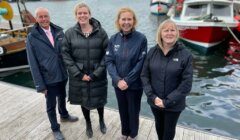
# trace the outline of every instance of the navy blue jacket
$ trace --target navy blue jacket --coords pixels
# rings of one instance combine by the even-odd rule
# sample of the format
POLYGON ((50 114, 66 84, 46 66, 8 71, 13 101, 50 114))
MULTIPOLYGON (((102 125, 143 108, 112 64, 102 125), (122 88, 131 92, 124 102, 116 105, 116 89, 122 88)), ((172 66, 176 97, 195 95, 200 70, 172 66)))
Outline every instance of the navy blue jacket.
POLYGON ((192 65, 192 56, 190 52, 185 49, 181 43, 177 42, 172 50, 170 50, 166 56, 163 53, 159 46, 157 45, 149 50, 147 57, 144 63, 143 69, 141 75, 141 77, 143 84, 144 91, 148 98, 148 103, 153 107, 159 108, 154 104, 154 98, 158 97, 163 100, 163 103, 165 107, 165 110, 172 111, 182 111, 185 107, 185 100, 188 93, 190 92, 192 85, 193 70, 192 65))
POLYGON ((54 47, 53 47, 42 28, 40 27, 38 23, 36 23, 33 27, 27 38, 27 46, 26 44, 28 61, 29 62, 30 68, 34 82, 37 92, 38 92, 42 91, 46 89, 46 85, 53 85, 59 82, 61 82, 67 80, 67 73, 63 63, 63 60, 61 54, 61 45, 64 34, 61 28, 51 23, 50 25, 52 34, 54 38, 54 47))
POLYGON ((105 60, 105 64, 106 62, 108 72, 112 78, 112 82, 114 87, 117 87, 117 84, 119 80, 124 79, 128 85, 128 89, 142 89, 141 78, 140 80, 140 75, 144 61, 147 51, 147 40, 145 36, 141 33, 137 31, 134 31, 126 35, 124 35, 120 32, 117 33, 113 35, 110 39, 106 53, 105 60))

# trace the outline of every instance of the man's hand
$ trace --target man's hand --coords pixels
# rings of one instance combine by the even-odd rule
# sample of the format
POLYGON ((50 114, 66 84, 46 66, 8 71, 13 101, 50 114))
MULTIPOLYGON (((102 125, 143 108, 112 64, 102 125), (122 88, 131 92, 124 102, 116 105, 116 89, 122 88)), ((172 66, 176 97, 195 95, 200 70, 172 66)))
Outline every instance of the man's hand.
POLYGON ((47 94, 47 90, 46 89, 40 92, 46 96, 47 94))

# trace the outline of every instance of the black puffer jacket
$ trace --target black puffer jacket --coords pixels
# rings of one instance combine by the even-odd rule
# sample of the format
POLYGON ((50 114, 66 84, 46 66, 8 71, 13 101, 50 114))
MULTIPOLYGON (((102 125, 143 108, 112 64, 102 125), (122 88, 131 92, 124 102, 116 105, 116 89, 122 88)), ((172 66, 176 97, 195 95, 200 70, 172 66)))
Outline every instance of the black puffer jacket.
POLYGON ((106 33, 97 20, 92 18, 89 23, 94 27, 92 33, 86 38, 83 34, 80 26, 78 23, 73 27, 72 27, 66 31, 63 41, 62 53, 64 61, 69 73, 69 100, 71 104, 79 104, 89 109, 92 109, 102 107, 106 104, 107 100, 107 84, 106 69, 104 64, 104 60, 105 50, 107 47, 108 41, 108 37, 106 33), (82 81, 83 75, 85 74, 90 75, 93 81, 88 82, 82 81))

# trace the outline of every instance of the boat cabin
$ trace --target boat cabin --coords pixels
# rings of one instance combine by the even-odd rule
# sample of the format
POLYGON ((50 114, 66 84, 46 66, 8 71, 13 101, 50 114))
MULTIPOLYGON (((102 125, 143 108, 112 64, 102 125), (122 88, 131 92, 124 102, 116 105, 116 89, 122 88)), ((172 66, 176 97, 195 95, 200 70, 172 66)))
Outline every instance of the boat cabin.
POLYGON ((185 7, 182 12, 181 16, 181 20, 211 20, 209 19, 216 20, 233 21, 234 13, 234 7, 235 3, 233 1, 229 0, 187 0, 189 1, 185 1, 184 6, 185 7))

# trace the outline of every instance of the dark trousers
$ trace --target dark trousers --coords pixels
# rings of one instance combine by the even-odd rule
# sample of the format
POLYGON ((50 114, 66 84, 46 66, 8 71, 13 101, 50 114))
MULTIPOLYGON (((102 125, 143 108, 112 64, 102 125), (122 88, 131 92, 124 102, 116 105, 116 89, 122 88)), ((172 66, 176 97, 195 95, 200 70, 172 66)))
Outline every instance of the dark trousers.
POLYGON ((65 88, 66 84, 66 81, 63 82, 60 82, 53 85, 48 85, 47 88, 47 95, 45 96, 46 98, 46 107, 48 116, 51 126, 52 131, 58 131, 60 130, 60 126, 57 121, 56 114, 56 105, 58 101, 58 110, 61 118, 67 118, 69 116, 68 112, 66 108, 66 99, 65 101, 66 96, 66 92, 65 88))
POLYGON ((177 122, 181 112, 174 112, 161 110, 151 107, 151 109, 153 113, 155 120, 155 124, 158 137, 158 140, 173 140, 175 135, 175 133, 177 122))
MULTIPOLYGON (((90 110, 82 106, 81 107, 85 120, 87 121, 85 122, 91 122, 90 115, 90 110)), ((97 109, 99 116, 99 120, 103 120, 104 118, 103 117, 104 111, 104 107, 99 107, 101 108, 97 108, 97 109)))
POLYGON ((141 99, 143 91, 141 90, 132 90, 128 89, 123 91, 119 90, 121 89, 115 88, 116 98, 117 96, 118 105, 120 116, 122 132, 122 135, 129 136, 133 138, 137 136, 138 135, 139 121, 139 115, 140 111, 141 99))

